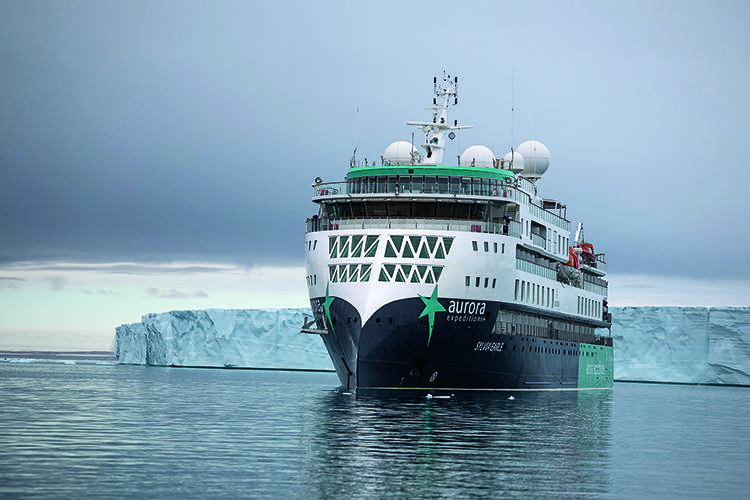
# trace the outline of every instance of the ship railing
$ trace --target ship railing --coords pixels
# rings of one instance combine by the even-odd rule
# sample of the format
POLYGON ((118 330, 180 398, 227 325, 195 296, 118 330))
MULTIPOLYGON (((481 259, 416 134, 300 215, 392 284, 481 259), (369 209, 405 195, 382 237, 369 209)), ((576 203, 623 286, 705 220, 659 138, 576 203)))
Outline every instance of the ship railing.
POLYGON ((513 183, 509 183, 502 180, 475 177, 399 175, 400 176, 377 176, 357 178, 339 182, 320 183, 313 186, 313 201, 319 201, 328 197, 336 197, 354 195, 364 198, 386 195, 432 196, 437 195, 485 197, 489 200, 501 199, 518 203, 528 203, 532 215, 537 217, 564 230, 570 231, 570 222, 564 218, 531 202, 530 192, 533 192, 533 185, 527 180, 520 178, 513 183))
POLYGON ((532 202, 529 205, 531 215, 538 217, 549 223, 554 225, 567 231, 570 231, 570 222, 563 218, 537 205, 532 202))
POLYGON ((596 259, 594 263, 595 265, 594 267, 602 271, 606 272, 607 268, 605 257, 605 253, 598 253, 600 254, 596 254, 596 259))
POLYGON ((338 230, 394 229, 444 230, 451 231, 460 231, 482 233, 499 234, 519 238, 521 229, 519 222, 511 221, 507 223, 500 223, 476 221, 453 220, 426 218, 403 218, 389 217, 387 218, 311 218, 306 220, 306 232, 312 232, 338 230))
POLYGON ((530 214, 566 231, 570 231, 570 222, 564 218, 531 202, 529 192, 533 192, 533 185, 524 179, 517 179, 515 183, 508 183, 502 180, 473 177, 449 176, 424 176, 400 175, 398 176, 377 176, 357 178, 345 181, 325 183, 320 183, 313 186, 313 201, 319 201, 328 197, 337 197, 353 195, 366 199, 386 195, 422 196, 429 197, 433 195, 484 197, 489 200, 498 199, 520 203, 529 203, 530 214))
POLYGON ((608 346, 612 346, 612 337, 579 332, 568 330, 541 326, 516 324, 507 322, 502 322, 498 321, 495 325, 493 333, 497 333, 528 336, 532 337, 569 342, 574 342, 608 346))
POLYGON ((605 254, 601 253, 596 255, 596 259, 588 264, 583 265, 583 269, 596 270, 605 273, 607 272, 607 268, 606 263, 604 258, 605 254))
POLYGON ((449 177, 445 180, 439 179, 435 182, 402 180, 402 176, 398 178, 371 178, 353 179, 349 181, 317 184, 313 186, 313 201, 332 196, 351 195, 376 197, 380 195, 447 195, 495 198, 502 198, 518 202, 526 195, 515 186, 504 182, 498 179, 449 177))
POLYGON ((536 233, 532 233, 531 235, 532 243, 533 244, 543 248, 546 250, 546 247, 547 241, 545 237, 541 235, 536 233))

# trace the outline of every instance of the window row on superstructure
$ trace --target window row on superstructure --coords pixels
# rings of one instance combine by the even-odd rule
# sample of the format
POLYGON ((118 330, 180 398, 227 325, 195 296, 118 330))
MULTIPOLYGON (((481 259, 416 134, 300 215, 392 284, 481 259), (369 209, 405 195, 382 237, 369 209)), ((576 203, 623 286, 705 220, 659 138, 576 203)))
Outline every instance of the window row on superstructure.
MULTIPOLYGON (((570 232, 570 222, 563 217, 534 203, 530 193, 535 192, 534 186, 528 180, 520 178, 513 182, 508 180, 477 177, 413 175, 394 175, 390 176, 371 176, 359 177, 342 182, 315 185, 313 197, 340 197, 348 195, 425 195, 445 195, 499 198, 526 206, 528 206, 530 214, 564 231, 570 232)), ((329 212, 330 217, 342 217, 357 216, 355 212, 361 206, 352 204, 349 208, 345 207, 333 208, 333 213, 329 212)), ((549 208, 561 206, 555 204, 549 208)), ((378 216, 386 214, 369 214, 378 216)))
MULTIPOLYGON (((505 243, 493 242, 492 247, 494 253, 498 253, 498 249, 503 255, 505 252, 505 243)), ((485 253, 490 253, 490 244, 488 241, 484 241, 482 246, 485 253)), ((479 251, 479 242, 476 240, 472 240, 472 248, 475 252, 479 251)))
POLYGON ((557 281, 557 266, 559 262, 552 259, 526 249, 519 245, 516 248, 516 269, 535 274, 552 280, 557 281))
POLYGON ((400 264, 384 264, 381 268, 378 281, 382 282, 403 283, 416 283, 433 284, 438 282, 444 268, 440 266, 400 264))
POLYGON ((603 296, 608 296, 608 287, 584 281, 583 285, 583 289, 603 296))
POLYGON ((415 236, 387 235, 386 240, 385 258, 392 258, 445 259, 451 249, 454 238, 450 237, 434 236, 415 236))
POLYGON ((563 341, 605 345, 611 345, 611 337, 597 336, 594 327, 571 321, 513 310, 501 309, 498 314, 494 330, 495 333, 516 334, 563 341))
POLYGON ((516 269, 527 272, 532 273, 551 280, 555 281, 557 277, 557 272, 554 270, 529 261, 518 258, 516 260, 516 269))
POLYGON ((517 200, 521 200, 523 196, 529 196, 519 192, 516 186, 501 179, 494 179, 479 177, 451 176, 409 175, 403 175, 387 176, 370 176, 354 178, 345 182, 317 186, 313 197, 330 194, 445 194, 471 196, 504 197, 517 200))
POLYGON ((577 307, 577 313, 583 315, 595 318, 598 318, 602 316, 602 302, 593 300, 586 297, 578 296, 577 307))
MULTIPOLYGON (((490 288, 490 277, 475 277, 473 281, 472 276, 467 275, 465 278, 465 286, 468 287, 472 286, 472 280, 475 284, 476 289, 477 288, 481 287, 482 281, 484 284, 484 288, 490 288)), ((497 280, 496 278, 492 278, 491 284, 491 288, 495 289, 497 280)))
POLYGON ((332 201, 323 204, 323 215, 332 219, 398 217, 433 218, 459 220, 468 220, 481 221, 485 220, 489 206, 487 202, 475 203, 471 201, 466 202, 425 200, 410 200, 395 198, 388 200, 374 200, 356 201, 347 199, 332 201))
POLYGON ((556 294, 556 290, 548 286, 541 285, 529 281, 516 279, 514 290, 514 299, 516 302, 550 308, 555 307, 556 294))
POLYGON ((345 235, 341 236, 329 236, 329 258, 349 258, 374 257, 377 249, 378 239, 378 235, 345 235))
POLYGON ((521 238, 530 240, 532 244, 537 246, 548 252, 561 257, 567 257, 569 252, 569 239, 563 233, 536 221, 521 217, 521 238))
MULTIPOLYGON (((384 235, 385 246, 384 257, 398 259, 419 259, 440 260, 445 259, 451 250, 454 237, 432 236, 384 235)), ((342 235, 329 237, 329 258, 335 259, 340 258, 375 258, 380 237, 376 235, 342 235)))
POLYGON ((364 282, 368 282, 370 278, 372 265, 370 264, 346 264, 344 265, 329 265, 329 279, 331 283, 364 282))
MULTIPOLYGON (((444 267, 429 265, 394 264, 384 264, 379 268, 378 281, 382 282, 399 283, 433 284, 438 282, 444 267)), ((376 274, 372 272, 375 266, 368 264, 337 264, 328 266, 329 270, 329 279, 331 283, 350 283, 369 282, 372 276, 376 274)))

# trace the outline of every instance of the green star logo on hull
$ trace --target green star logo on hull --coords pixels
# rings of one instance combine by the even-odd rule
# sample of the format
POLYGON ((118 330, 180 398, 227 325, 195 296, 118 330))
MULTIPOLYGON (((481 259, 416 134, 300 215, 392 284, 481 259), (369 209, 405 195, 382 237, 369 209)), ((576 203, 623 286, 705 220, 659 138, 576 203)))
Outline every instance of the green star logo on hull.
POLYGON ((424 309, 418 318, 428 315, 429 323, 429 333, 427 346, 429 345, 433 329, 435 315, 437 312, 446 311, 446 310, 439 302, 437 298, 437 285, 436 285, 429 299, 418 294, 418 295, 425 305, 424 309))
POLYGON ((326 294, 323 306, 325 314, 332 332, 333 332, 333 324, 331 320, 330 311, 330 306, 334 299, 334 297, 329 296, 329 282, 326 286, 326 294))

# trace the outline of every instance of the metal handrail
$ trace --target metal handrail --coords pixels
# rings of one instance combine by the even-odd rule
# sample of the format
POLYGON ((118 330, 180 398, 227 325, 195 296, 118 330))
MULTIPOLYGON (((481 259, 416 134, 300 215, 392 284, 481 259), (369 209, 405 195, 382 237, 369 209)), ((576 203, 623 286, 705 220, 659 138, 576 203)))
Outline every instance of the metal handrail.
POLYGON ((520 223, 513 221, 506 223, 498 223, 482 221, 424 218, 402 218, 396 217, 378 218, 371 217, 367 218, 307 218, 306 223, 306 233, 314 232, 336 230, 391 229, 428 229, 473 232, 481 233, 500 234, 517 238, 520 237, 520 223))
POLYGON ((320 183, 313 185, 313 200, 331 196, 364 196, 371 197, 379 195, 424 195, 479 196, 494 199, 499 198, 520 203, 522 197, 526 197, 531 211, 548 222, 564 230, 570 231, 570 221, 531 202, 531 195, 523 189, 524 179, 517 180, 511 183, 504 182, 498 179, 491 179, 476 177, 445 176, 447 182, 436 181, 440 176, 435 176, 436 182, 425 182, 424 177, 422 182, 415 183, 411 181, 403 182, 401 177, 396 178, 381 177, 366 177, 336 182, 320 183))

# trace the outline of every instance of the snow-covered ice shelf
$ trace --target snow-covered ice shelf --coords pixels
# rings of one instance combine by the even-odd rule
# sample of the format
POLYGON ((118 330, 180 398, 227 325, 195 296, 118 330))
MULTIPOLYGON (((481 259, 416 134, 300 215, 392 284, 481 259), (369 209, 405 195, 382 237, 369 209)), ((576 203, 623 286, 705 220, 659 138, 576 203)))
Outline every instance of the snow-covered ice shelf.
POLYGON ((121 364, 144 364, 162 366, 239 367, 291 369, 334 370, 333 365, 321 340, 315 335, 299 333, 305 315, 313 317, 309 309, 288 309, 275 310, 225 310, 217 309, 186 311, 177 311, 144 315, 141 322, 117 327, 114 345, 115 354, 121 364))
MULTIPOLYGON (((260 368, 333 370, 333 366, 320 338, 314 335, 298 333, 305 316, 312 317, 310 309, 287 309, 266 310, 219 310, 177 311, 145 315, 141 322, 117 327, 115 339, 115 353, 120 363, 168 366, 247 367, 260 368)), ((613 317, 612 333, 614 340, 615 380, 629 380, 690 383, 750 385, 750 307, 668 307, 610 307, 613 317)))
POLYGON ((641 306, 635 307, 610 308, 613 317, 612 334, 614 339, 615 380, 631 380, 690 383, 750 385, 750 307, 686 307, 641 306))

